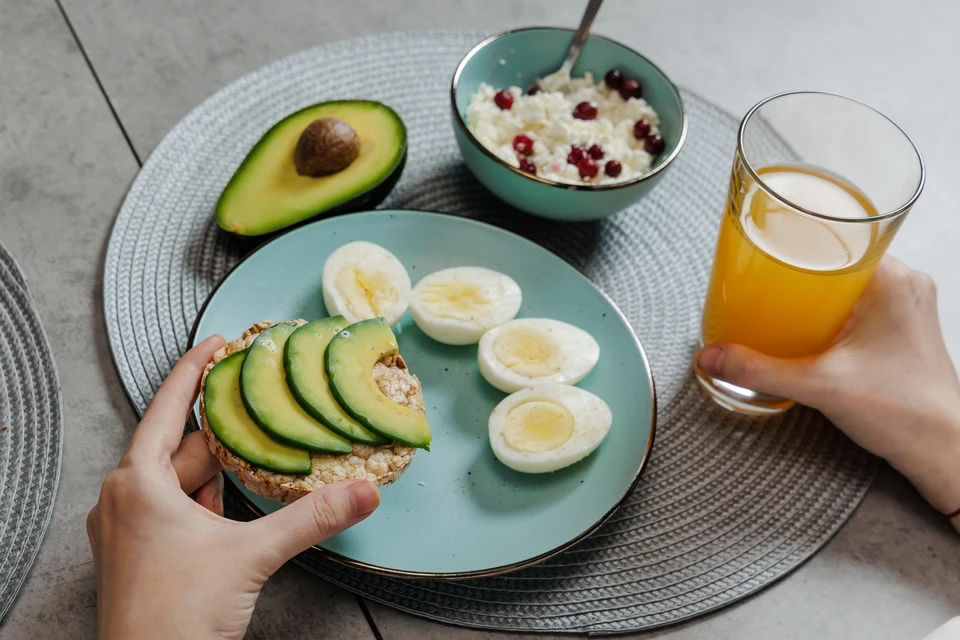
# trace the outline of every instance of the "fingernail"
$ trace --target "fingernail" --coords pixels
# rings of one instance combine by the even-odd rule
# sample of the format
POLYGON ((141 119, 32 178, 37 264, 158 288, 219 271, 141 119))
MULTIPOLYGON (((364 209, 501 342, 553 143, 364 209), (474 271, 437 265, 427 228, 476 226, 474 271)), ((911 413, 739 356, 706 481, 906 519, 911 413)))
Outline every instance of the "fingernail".
POLYGON ((208 337, 201 342, 198 346, 203 345, 207 345, 208 343, 212 344, 214 342, 220 342, 224 340, 219 334, 215 334, 208 337))
POLYGON ((368 515, 374 511, 380 504, 380 495, 378 490, 372 483, 365 481, 359 481, 352 484, 349 488, 353 504, 355 518, 368 515))
POLYGON ((722 363, 724 355, 724 351, 722 347, 715 345, 709 345, 701 349, 698 358, 699 368, 709 375, 715 376, 720 375, 722 368, 722 363))
POLYGON ((223 515, 224 512, 223 495, 221 491, 216 491, 213 496, 213 503, 214 509, 218 514, 223 515))

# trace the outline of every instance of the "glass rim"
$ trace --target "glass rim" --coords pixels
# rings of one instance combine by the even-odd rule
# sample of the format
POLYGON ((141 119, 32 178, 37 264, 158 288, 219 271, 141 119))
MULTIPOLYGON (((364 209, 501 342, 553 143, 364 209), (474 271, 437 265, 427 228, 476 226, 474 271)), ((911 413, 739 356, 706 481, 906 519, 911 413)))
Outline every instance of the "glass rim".
POLYGON ((832 222, 855 224, 872 224, 898 217, 910 210, 919 197, 925 184, 926 170, 922 155, 914 142, 906 132, 890 118, 875 108, 855 98, 832 92, 815 90, 793 90, 772 95, 760 101, 749 110, 741 121, 738 129, 736 150, 750 176, 768 193, 785 205, 807 215, 832 222), (864 218, 847 218, 837 217, 811 210, 787 199, 766 183, 750 162, 744 149, 744 137, 747 124, 757 111, 765 105, 777 99, 797 95, 815 95, 835 97, 863 106, 882 117, 904 136, 916 155, 919 164, 920 174, 917 185, 912 195, 905 203, 894 209, 878 215, 864 218))

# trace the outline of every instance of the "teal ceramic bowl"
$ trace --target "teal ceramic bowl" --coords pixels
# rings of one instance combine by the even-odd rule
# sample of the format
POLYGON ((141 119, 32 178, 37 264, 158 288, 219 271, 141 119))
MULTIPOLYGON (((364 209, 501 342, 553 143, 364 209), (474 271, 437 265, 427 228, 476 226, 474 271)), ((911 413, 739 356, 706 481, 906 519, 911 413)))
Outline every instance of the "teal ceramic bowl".
POLYGON ((557 182, 523 172, 505 162, 484 147, 468 129, 465 118, 470 99, 483 81, 497 88, 512 86, 527 87, 538 78, 557 70, 573 37, 573 30, 557 28, 529 28, 496 35, 478 44, 461 61, 453 78, 451 92, 454 132, 465 163, 480 182, 497 196, 518 209, 541 217, 570 221, 592 220, 607 217, 638 201, 654 187, 681 150, 687 132, 687 116, 677 88, 658 67, 640 54, 617 42, 595 35, 589 37, 571 74, 578 78, 588 71, 598 80, 611 68, 619 68, 625 76, 638 78, 644 87, 644 97, 661 117, 660 127, 666 146, 650 172, 631 181, 610 185, 572 185, 557 182))
MULTIPOLYGON (((327 557, 356 568, 397 577, 451 579, 498 575, 542 561, 580 541, 607 519, 637 483, 653 445, 657 400, 648 360, 632 328, 614 304, 582 274, 551 252, 509 231, 455 216, 423 212, 382 210, 334 217, 314 222, 273 239, 245 259, 218 286, 200 312, 190 344, 217 332, 232 340, 258 320, 300 318, 311 320, 326 316, 321 287, 323 261, 340 245, 355 240, 373 241, 396 254, 414 282, 435 270, 461 265, 482 266, 510 274, 524 291, 520 317, 548 317, 574 324, 596 337, 602 353, 594 370, 577 385, 603 398, 614 416, 609 435, 592 455, 575 465, 550 474, 520 474, 504 466, 493 456, 488 437, 488 417, 505 395, 484 381, 477 365, 477 345, 456 347, 435 343, 418 329, 408 312, 394 328, 402 355, 411 371, 420 378, 433 439, 430 452, 419 451, 399 481, 382 489, 382 503, 369 519, 306 552, 313 557, 327 557)), ((251 518, 277 510, 281 505, 250 493, 228 474, 251 518)))

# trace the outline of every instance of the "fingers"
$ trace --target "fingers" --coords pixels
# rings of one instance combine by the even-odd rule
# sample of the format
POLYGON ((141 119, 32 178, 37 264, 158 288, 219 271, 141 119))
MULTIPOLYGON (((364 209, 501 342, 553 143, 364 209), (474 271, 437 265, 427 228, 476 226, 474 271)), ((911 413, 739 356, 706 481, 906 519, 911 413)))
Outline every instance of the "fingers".
POLYGON ((878 266, 840 335, 835 339, 835 344, 852 341, 861 340, 865 337, 876 338, 897 333, 912 326, 922 325, 925 330, 939 331, 936 286, 932 278, 925 273, 913 270, 903 263, 890 256, 885 256, 878 266))
POLYGON ((224 480, 222 474, 217 473, 198 489, 193 499, 200 505, 219 516, 224 516, 224 510, 223 502, 224 480))
POLYGON ((219 461, 210 451, 202 432, 194 432, 182 440, 177 450, 172 457, 172 463, 180 484, 181 489, 187 494, 192 494, 220 472, 222 467, 219 461))
POLYGON ((96 547, 96 542, 98 535, 97 527, 98 505, 95 505, 88 514, 86 521, 86 531, 88 536, 88 540, 95 553, 96 547))
POLYGON ((703 348, 698 357, 698 365, 707 374, 741 387, 762 393, 792 399, 803 404, 813 404, 821 394, 823 383, 821 377, 816 374, 814 358, 783 359, 767 356, 741 345, 725 344, 713 344, 703 348))
POLYGON ((187 415, 196 398, 202 373, 216 351, 225 344, 221 336, 212 336, 191 349, 180 359, 151 402, 135 433, 130 445, 129 453, 171 454, 176 450, 181 438, 187 415))
POLYGON ((256 553, 260 553, 264 571, 269 575, 279 569, 285 562, 306 549, 360 522, 372 513, 380 503, 379 490, 367 481, 357 480, 339 482, 321 487, 286 507, 248 525, 252 538, 256 543, 256 553))
MULTIPOLYGON (((861 299, 869 300, 880 292, 895 298, 902 297, 915 299, 919 302, 929 302, 936 303, 936 286, 932 278, 926 273, 912 269, 892 256, 887 255, 882 259, 861 299)), ((900 300, 901 304, 906 300, 900 300)))
POLYGON ((887 254, 882 257, 875 273, 879 273, 884 274, 893 271, 900 271, 904 270, 909 271, 909 267, 907 265, 890 254, 887 254))
POLYGON ((98 512, 99 506, 95 505, 88 514, 86 521, 86 528, 91 549, 94 565, 95 575, 99 576, 100 571, 99 548, 98 512))

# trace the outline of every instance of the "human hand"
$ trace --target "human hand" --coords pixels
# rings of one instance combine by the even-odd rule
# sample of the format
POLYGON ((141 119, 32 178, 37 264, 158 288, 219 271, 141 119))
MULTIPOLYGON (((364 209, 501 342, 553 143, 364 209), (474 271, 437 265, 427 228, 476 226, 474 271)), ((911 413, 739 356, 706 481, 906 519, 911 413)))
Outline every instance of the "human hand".
POLYGON ((179 361, 150 404, 117 468, 105 479, 97 505, 89 513, 87 524, 97 578, 98 608, 98 637, 103 640, 118 638, 242 638, 265 580, 297 553, 365 519, 379 504, 379 491, 368 481, 346 481, 329 485, 268 516, 252 522, 240 523, 223 518, 221 467, 199 432, 181 440, 183 426, 196 398, 202 371, 224 340, 216 335, 195 346, 179 361))
MULTIPOLYGON (((933 506, 947 515, 960 508, 960 384, 944 343, 938 316, 934 282, 927 275, 913 270, 890 256, 883 259, 840 335, 828 351, 816 356, 793 359, 771 358, 740 345, 722 344, 706 346, 699 355, 698 365, 708 374, 755 391, 790 398, 819 410, 861 447, 886 459, 910 480, 933 506)), ((960 531, 960 516, 953 523, 960 531)))

